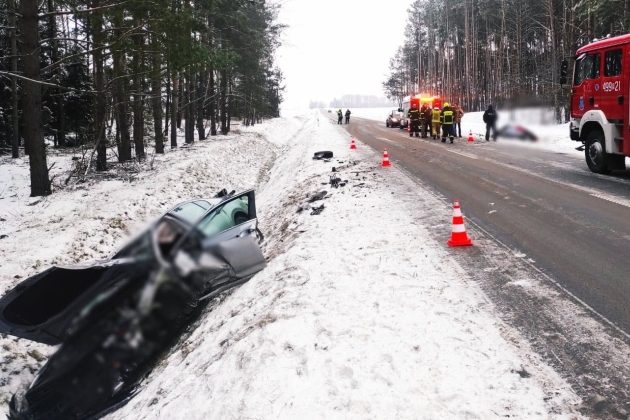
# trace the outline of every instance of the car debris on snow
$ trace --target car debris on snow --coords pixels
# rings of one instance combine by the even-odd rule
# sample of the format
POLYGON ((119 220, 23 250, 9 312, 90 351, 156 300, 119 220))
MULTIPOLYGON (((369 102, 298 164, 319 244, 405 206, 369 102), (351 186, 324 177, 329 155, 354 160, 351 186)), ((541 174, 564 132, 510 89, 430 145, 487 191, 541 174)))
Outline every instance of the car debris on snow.
POLYGON ((314 153, 313 160, 322 160, 329 159, 333 158, 333 152, 331 151, 322 151, 314 153))

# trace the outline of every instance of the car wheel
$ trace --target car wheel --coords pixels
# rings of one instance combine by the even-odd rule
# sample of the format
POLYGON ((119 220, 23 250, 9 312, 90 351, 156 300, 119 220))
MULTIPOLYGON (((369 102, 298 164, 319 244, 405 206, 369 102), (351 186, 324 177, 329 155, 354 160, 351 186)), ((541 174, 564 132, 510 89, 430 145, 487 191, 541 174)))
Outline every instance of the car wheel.
POLYGON ((588 167, 593 173, 605 174, 610 172, 608 165, 609 155, 605 150, 604 137, 602 132, 598 130, 592 130, 587 134, 585 144, 585 156, 588 167))
POLYGON ((386 122, 386 127, 389 128, 389 124, 390 123, 386 122))

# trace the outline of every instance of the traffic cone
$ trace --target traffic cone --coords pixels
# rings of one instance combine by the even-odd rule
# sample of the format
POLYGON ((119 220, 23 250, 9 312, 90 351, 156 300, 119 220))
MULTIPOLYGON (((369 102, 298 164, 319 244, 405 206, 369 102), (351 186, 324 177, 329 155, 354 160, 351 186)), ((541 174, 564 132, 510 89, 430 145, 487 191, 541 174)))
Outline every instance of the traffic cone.
POLYGON ((356 150, 357 148, 354 137, 351 138, 351 142, 350 149, 352 150, 356 150))
POLYGON ((385 149, 383 153, 382 167, 390 167, 391 165, 389 160, 389 156, 387 150, 385 149))
POLYGON ((452 232, 451 237, 447 242, 448 246, 452 247, 465 246, 472 246, 473 244, 469 237, 467 235, 464 223, 464 218, 461 212, 460 204, 458 200, 455 200, 453 206, 452 232))
POLYGON ((467 141, 469 143, 474 143, 474 139, 472 133, 472 132, 470 129, 469 135, 467 141))

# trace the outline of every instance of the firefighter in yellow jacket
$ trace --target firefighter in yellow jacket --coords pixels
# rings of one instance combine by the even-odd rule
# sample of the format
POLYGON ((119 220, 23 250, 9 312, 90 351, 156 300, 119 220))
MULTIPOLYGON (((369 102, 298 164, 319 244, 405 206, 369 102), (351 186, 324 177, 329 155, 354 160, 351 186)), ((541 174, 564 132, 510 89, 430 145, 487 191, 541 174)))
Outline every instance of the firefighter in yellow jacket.
POLYGON ((442 136, 442 142, 445 143, 447 136, 450 140, 451 145, 454 140, 454 131, 453 133, 454 125, 455 110, 446 102, 443 107, 440 116, 443 131, 442 136))
POLYGON ((436 106, 434 106, 433 110, 431 115, 432 115, 431 119, 432 137, 433 139, 437 139, 440 135, 440 131, 441 113, 440 109, 436 106))

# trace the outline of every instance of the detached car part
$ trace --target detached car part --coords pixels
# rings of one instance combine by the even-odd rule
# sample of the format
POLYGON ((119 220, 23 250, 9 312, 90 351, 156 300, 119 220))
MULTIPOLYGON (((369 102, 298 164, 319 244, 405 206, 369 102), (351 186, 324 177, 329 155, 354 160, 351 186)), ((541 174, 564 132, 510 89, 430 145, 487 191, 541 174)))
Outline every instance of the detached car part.
POLYGON ((161 356, 177 339, 209 299, 247 280, 265 267, 266 263, 259 246, 262 236, 257 226, 254 190, 237 195, 224 192, 217 198, 184 202, 169 211, 107 261, 86 267, 68 268, 53 267, 22 282, 0 299, 0 332, 47 344, 60 346, 40 371, 28 389, 15 394, 10 403, 10 419, 68 419, 96 416, 125 399, 161 356))

